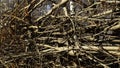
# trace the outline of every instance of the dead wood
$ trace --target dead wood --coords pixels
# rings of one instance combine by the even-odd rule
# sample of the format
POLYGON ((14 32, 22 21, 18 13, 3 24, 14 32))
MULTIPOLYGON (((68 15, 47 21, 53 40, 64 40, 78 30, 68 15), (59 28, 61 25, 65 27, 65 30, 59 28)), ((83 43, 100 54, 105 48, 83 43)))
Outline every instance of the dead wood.
POLYGON ((0 5, 1 12, 0 13, 1 17, 0 18, 0 67, 13 68, 25 67, 38 68, 42 68, 47 67, 54 68, 61 67, 59 68, 68 67, 74 67, 72 68, 81 67, 90 68, 97 67, 95 68, 103 67, 107 67, 105 68, 113 67, 116 63, 118 66, 119 62, 120 50, 120 19, 119 21, 120 10, 119 6, 120 2, 117 0, 99 0, 95 1, 91 0, 56 0, 58 1, 50 0, 34 0, 28 1, 24 0, 19 2, 16 1, 14 5, 12 3, 8 5, 1 2, 0 5), (2 5, 6 6, 6 8, 1 7, 2 5))

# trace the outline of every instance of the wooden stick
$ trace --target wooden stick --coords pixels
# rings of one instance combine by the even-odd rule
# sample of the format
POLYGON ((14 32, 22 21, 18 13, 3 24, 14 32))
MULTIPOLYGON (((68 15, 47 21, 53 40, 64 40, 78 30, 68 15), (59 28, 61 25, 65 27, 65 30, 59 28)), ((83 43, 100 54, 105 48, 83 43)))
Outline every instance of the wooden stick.
POLYGON ((36 19, 34 22, 37 22, 42 19, 48 16, 56 9, 67 2, 69 1, 67 0, 62 0, 59 4, 55 5, 50 11, 49 9, 49 12, 45 15, 36 19))

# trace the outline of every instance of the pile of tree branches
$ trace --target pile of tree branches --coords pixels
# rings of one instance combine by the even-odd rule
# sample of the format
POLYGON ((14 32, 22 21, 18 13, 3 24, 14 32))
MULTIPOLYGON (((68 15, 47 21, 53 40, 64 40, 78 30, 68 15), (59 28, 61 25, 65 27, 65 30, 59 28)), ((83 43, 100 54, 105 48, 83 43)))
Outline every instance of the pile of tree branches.
POLYGON ((119 60, 120 54, 120 23, 119 19, 120 9, 120 1, 116 0, 110 0, 112 1, 106 0, 55 0, 57 1, 51 0, 30 0, 32 1, 27 0, 23 0, 19 2, 17 2, 9 9, 1 13, 0 22, 0 67, 13 68, 24 68, 28 67, 33 68, 42 68, 46 67, 55 68, 78 68, 76 67, 90 68, 97 67, 95 68, 102 67, 108 68, 111 67, 119 67, 120 59, 119 60))

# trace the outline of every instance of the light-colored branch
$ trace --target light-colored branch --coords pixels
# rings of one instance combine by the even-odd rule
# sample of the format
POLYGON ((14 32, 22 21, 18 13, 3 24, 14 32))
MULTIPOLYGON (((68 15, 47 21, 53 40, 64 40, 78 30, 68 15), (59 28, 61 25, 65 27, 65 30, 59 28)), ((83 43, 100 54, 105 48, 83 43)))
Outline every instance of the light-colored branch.
MULTIPOLYGON (((111 10, 103 11, 102 13, 98 13, 98 14, 91 16, 93 17, 97 17, 101 16, 112 13, 113 11, 113 9, 109 9, 111 10)), ((117 7, 116 10, 119 10, 117 7)))
POLYGON ((110 30, 113 30, 120 29, 120 21, 118 24, 110 28, 110 30))
MULTIPOLYGON (((40 1, 36 4, 34 6, 29 12, 30 13, 39 5, 43 3, 45 0, 38 0, 40 1)), ((37 0, 35 0, 35 1, 36 1, 37 0)), ((32 5, 31 4, 31 6, 32 6, 32 5)))
POLYGON ((120 1, 115 0, 111 1, 107 0, 100 0, 101 2, 110 3, 111 3, 115 4, 113 3, 118 4, 120 3, 120 1))
POLYGON ((67 8, 65 7, 63 7, 64 12, 65 16, 68 16, 67 8))
MULTIPOLYGON (((36 44, 39 46, 43 46, 48 48, 57 50, 57 52, 68 51, 70 50, 69 54, 72 55, 74 55, 74 51, 71 50, 76 49, 81 49, 77 46, 76 46, 73 48, 72 46, 66 47, 53 47, 49 45, 43 44, 36 44)), ((115 55, 120 56, 120 52, 118 51, 120 51, 120 47, 116 46, 104 46, 102 47, 110 53, 115 55)), ((81 46, 84 50, 89 51, 96 51, 97 53, 97 51, 101 50, 101 48, 97 46, 81 46)))
POLYGON ((18 20, 19 21, 25 22, 23 19, 13 15, 4 14, 3 16, 10 17, 11 17, 18 20))
POLYGON ((92 17, 96 17, 104 15, 111 13, 112 13, 113 10, 111 9, 112 10, 103 11, 103 12, 92 16, 92 17))

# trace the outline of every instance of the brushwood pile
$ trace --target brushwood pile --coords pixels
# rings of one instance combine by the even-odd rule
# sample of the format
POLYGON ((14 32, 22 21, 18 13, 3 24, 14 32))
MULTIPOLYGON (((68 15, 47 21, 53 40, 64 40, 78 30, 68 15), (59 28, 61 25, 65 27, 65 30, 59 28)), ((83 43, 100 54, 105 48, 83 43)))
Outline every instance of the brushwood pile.
POLYGON ((120 6, 120 1, 118 0, 30 0, 20 0, 12 1, 8 2, 0 2, 0 68, 104 68, 102 67, 109 68, 119 68, 120 60, 120 6))

